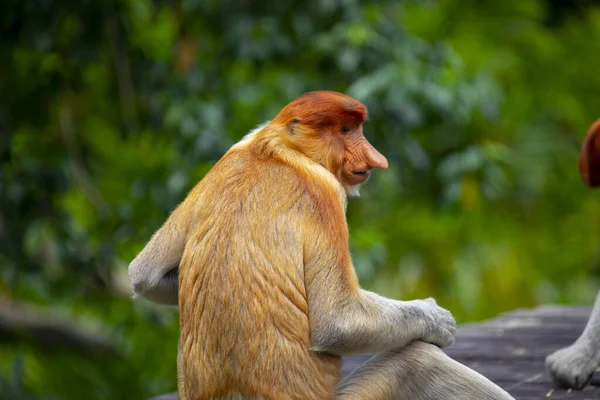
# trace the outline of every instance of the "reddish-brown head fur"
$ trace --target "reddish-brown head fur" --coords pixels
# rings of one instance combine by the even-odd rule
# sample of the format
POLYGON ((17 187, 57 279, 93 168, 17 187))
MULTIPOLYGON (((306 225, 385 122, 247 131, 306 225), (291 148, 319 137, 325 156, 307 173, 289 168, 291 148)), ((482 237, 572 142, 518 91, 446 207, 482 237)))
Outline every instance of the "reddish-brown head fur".
POLYGON ((366 181, 372 168, 380 168, 384 169, 388 167, 387 160, 364 137, 362 125, 368 118, 368 113, 366 107, 358 101, 344 94, 328 91, 318 91, 305 93, 287 105, 273 120, 270 124, 285 127, 283 139, 289 146, 298 150, 333 173, 347 189, 366 181))
POLYGON ((581 147, 579 159, 579 167, 580 173, 585 184, 591 187, 595 187, 600 186, 600 118, 589 128, 581 147))
POLYGON ((316 91, 306 93, 297 98, 284 107, 272 122, 279 124, 290 125, 297 119, 302 123, 315 129, 330 129, 341 128, 343 125, 356 126, 361 124, 368 119, 368 113, 366 107, 358 101, 346 95, 337 92, 325 91, 316 91))

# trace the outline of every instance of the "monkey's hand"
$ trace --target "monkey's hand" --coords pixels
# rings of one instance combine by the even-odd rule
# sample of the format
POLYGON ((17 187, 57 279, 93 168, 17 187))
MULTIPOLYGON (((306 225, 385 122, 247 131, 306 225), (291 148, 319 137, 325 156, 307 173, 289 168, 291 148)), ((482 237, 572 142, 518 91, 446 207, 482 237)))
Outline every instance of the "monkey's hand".
POLYGON ((423 300, 415 300, 420 303, 425 315, 425 333, 421 340, 436 345, 441 348, 451 345, 454 341, 456 330, 456 321, 449 311, 437 305, 436 300, 432 298, 428 298, 423 300))

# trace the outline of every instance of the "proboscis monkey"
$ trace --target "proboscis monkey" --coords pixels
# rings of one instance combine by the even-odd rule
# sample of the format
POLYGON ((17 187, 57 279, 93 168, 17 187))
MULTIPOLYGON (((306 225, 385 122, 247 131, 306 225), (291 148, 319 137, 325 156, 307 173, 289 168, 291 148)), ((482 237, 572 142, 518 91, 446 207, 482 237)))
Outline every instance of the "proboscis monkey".
MULTIPOLYGON (((586 327, 578 339, 572 345, 554 352, 546 358, 546 365, 550 373, 556 382, 563 386, 580 389, 588 385, 596 368, 600 365, 600 292, 599 292, 586 327)), ((579 159, 579 171, 584 182, 588 187, 595 188, 600 186, 600 118, 588 130, 581 147, 579 159)))
POLYGON ((335 92, 308 92, 287 105, 272 121, 256 129, 230 149, 215 165, 181 203, 130 266, 130 275, 135 292, 154 301, 179 305, 181 329, 178 362, 178 391, 180 400, 229 399, 306 400, 325 399, 512 399, 507 393, 482 376, 451 359, 439 349, 454 341, 455 322, 450 312, 438 306, 433 299, 406 301, 392 300, 359 288, 348 247, 348 230, 345 215, 346 195, 357 195, 359 185, 366 181, 373 168, 387 169, 387 160, 364 138, 363 123, 368 119, 365 106, 351 97, 335 92), (370 352, 378 354, 340 383, 341 355, 370 352), (179 297, 177 293, 177 270, 179 275, 179 297))

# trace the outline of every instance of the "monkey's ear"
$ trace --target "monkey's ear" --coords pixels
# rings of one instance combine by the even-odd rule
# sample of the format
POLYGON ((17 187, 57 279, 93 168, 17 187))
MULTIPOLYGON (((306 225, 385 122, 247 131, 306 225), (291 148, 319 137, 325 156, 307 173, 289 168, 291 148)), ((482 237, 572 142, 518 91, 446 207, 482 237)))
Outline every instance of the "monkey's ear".
POLYGON ((579 170, 584 183, 590 187, 595 187, 600 186, 600 119, 598 119, 589 129, 583 141, 580 152, 579 161, 579 170))
POLYGON ((294 118, 290 121, 289 126, 289 130, 291 135, 293 135, 297 132, 295 132, 296 125, 300 123, 302 119, 298 118, 294 118))

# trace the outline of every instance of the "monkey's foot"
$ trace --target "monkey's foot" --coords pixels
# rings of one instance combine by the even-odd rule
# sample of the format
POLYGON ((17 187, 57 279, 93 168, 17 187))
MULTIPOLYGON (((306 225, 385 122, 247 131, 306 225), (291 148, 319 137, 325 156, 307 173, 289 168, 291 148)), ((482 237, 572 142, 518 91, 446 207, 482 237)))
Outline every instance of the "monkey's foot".
POLYGON ((597 361, 595 355, 590 351, 584 347, 574 344, 557 351, 549 355, 546 359, 546 366, 555 382, 563 386, 577 389, 581 389, 588 385, 597 366, 597 361))

